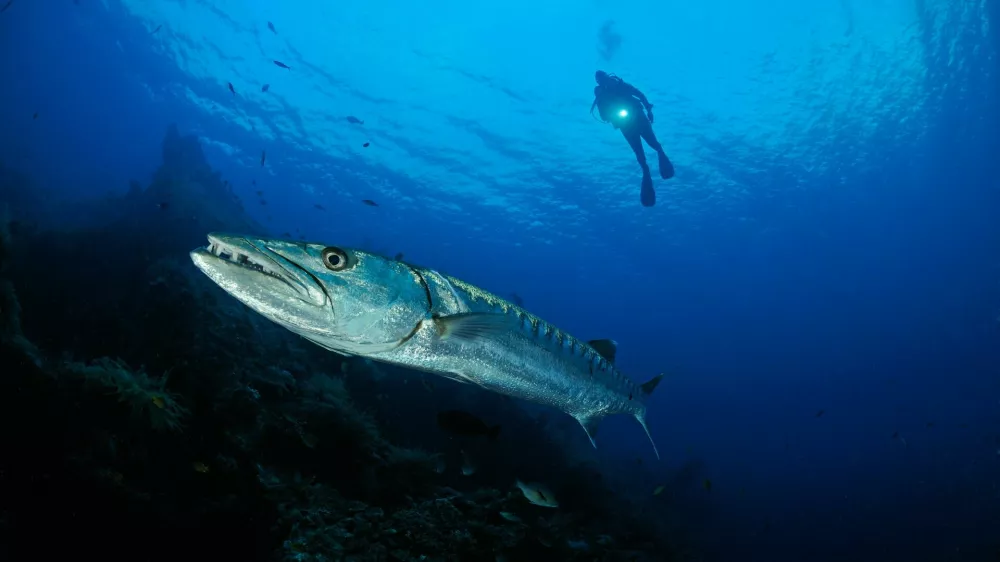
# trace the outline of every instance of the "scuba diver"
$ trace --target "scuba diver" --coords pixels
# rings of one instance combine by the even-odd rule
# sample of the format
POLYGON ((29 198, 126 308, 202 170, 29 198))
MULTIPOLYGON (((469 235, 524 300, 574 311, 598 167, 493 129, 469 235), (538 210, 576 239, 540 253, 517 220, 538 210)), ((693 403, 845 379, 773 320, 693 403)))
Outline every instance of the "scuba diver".
POLYGON ((595 99, 591 108, 591 115, 596 107, 602 121, 611 123, 615 128, 620 130, 632 149, 643 172, 640 198, 643 205, 649 207, 655 205, 656 198, 653 184, 642 143, 642 139, 657 152, 660 176, 665 180, 674 177, 674 168, 654 134, 651 125, 654 119, 652 106, 643 93, 620 78, 598 70, 595 74, 597 85, 594 89, 595 99))

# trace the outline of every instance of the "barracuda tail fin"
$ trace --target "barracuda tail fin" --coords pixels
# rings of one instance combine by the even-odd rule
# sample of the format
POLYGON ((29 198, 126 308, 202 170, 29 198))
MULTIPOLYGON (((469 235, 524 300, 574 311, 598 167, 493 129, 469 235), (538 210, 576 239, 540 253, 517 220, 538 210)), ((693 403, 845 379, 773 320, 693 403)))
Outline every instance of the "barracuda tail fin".
POLYGON ((640 424, 646 433, 654 450, 654 453, 658 461, 660 458, 656 444, 651 435, 646 419, 646 414, 645 409, 635 413, 634 416, 640 424))

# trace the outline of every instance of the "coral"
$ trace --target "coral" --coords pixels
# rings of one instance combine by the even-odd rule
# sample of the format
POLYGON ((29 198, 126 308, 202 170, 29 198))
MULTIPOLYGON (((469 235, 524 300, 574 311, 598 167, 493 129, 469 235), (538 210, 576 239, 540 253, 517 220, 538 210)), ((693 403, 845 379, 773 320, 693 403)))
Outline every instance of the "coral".
POLYGON ((305 399, 301 406, 303 414, 312 430, 335 440, 343 446, 349 445, 353 448, 373 452, 381 448, 382 440, 374 419, 354 406, 342 379, 324 374, 315 374, 301 384, 305 399))
POLYGON ((431 560, 465 560, 482 559, 484 553, 501 551, 515 546, 524 539, 523 526, 500 524, 495 512, 499 511, 500 495, 494 492, 470 498, 450 489, 441 489, 438 496, 391 511, 356 501, 348 501, 324 485, 307 483, 297 476, 288 481, 262 469, 262 480, 280 504, 284 506, 283 513, 292 520, 288 538, 284 544, 284 561, 352 560, 356 562, 394 560, 404 562, 431 560))
POLYGON ((178 431, 182 429, 182 418, 189 413, 187 409, 179 404, 175 395, 165 390, 168 377, 164 376, 159 382, 152 380, 143 370, 131 371, 121 361, 108 358, 101 358, 88 364, 69 362, 64 365, 65 372, 83 378, 87 384, 95 384, 114 391, 120 401, 128 404, 133 414, 147 419, 151 427, 158 431, 178 431))

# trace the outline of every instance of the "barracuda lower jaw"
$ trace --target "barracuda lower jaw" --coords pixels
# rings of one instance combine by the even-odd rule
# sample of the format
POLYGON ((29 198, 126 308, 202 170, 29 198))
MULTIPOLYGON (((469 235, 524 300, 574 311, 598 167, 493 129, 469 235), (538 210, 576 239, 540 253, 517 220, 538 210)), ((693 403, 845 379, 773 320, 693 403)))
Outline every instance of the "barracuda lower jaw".
POLYGON ((254 258, 247 254, 217 241, 211 241, 207 247, 207 251, 219 258, 247 269, 287 282, 281 271, 268 264, 266 259, 254 258))

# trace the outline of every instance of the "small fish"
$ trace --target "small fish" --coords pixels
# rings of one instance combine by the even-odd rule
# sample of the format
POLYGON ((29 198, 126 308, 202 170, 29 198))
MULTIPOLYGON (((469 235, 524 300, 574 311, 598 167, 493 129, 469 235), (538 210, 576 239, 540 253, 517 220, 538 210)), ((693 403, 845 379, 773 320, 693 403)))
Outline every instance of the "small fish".
POLYGON ((204 462, 197 461, 191 464, 194 470, 200 473, 208 473, 210 469, 204 462))
POLYGON ((399 253, 395 254, 394 259, 396 261, 402 261, 404 257, 404 256, 403 252, 397 252, 399 253))
POLYGON ((275 27, 272 22, 268 21, 267 24, 268 29, 274 33, 275 34, 277 34, 275 27))
POLYGON ((703 485, 704 489, 707 491, 711 491, 712 487, 712 483, 710 479, 705 479, 703 485))
POLYGON ((346 119, 349 123, 363 125, 364 121, 361 120, 356 117, 352 116, 347 116, 346 119))
POLYGON ((262 199, 259 202, 260 205, 265 206, 267 205, 267 201, 262 199))
POLYGON ((826 411, 821 409, 816 413, 815 417, 820 418, 818 417, 822 417, 825 412, 826 411))
POLYGON ((169 202, 163 201, 158 203, 157 202, 157 207, 161 210, 165 210, 169 208, 169 202))
POLYGON ((653 492, 653 496, 657 496, 661 494, 662 494, 665 489, 665 485, 660 485, 655 488, 653 492))
POLYGON ((314 208, 315 208, 319 210, 323 211, 327 210, 320 204, 314 204, 314 208))
POLYGON ((369 199, 365 199, 361 201, 363 204, 374 207, 378 207, 380 205, 374 201, 369 199))
POLYGON ((504 519, 511 522, 519 523, 522 521, 520 517, 513 513, 505 511, 502 511, 498 513, 504 519))
POLYGON ((227 84, 229 91, 231 91, 234 97, 236 94, 234 87, 231 82, 227 82, 227 84))
POLYGON ((0 8, 0 13, 4 12, 5 11, 10 7, 13 2, 13 0, 9 0, 3 7, 4 8, 0 8))
POLYGON ((149 34, 151 35, 156 34, 162 28, 162 24, 160 24, 149 34))
POLYGON ((440 428, 450 433, 465 437, 474 437, 485 436, 491 441, 495 440, 498 436, 502 426, 497 425, 491 427, 474 415, 460 410, 449 410, 437 413, 437 423, 440 428))
POLYGON ((519 307, 522 307, 524 303, 523 299, 516 293, 510 293, 511 301, 512 302, 519 307))
POLYGON ((893 439, 897 439, 899 436, 899 435, 898 431, 896 431, 892 434, 891 438, 893 439))
POLYGON ((259 196, 262 196, 263 192, 260 190, 258 190, 254 192, 259 196))
POLYGON ((369 147, 370 146, 370 142, 366 142, 361 145, 365 148, 369 147))
POLYGON ((154 396, 151 400, 154 405, 155 406, 160 409, 164 409, 166 405, 164 400, 163 397, 159 396, 154 396))
POLYGON ((557 508, 559 504, 549 489, 542 484, 538 483, 527 484, 517 479, 516 484, 526 499, 531 503, 542 507, 557 508))
POLYGON ((477 467, 469 455, 462 449, 461 454, 463 461, 461 471, 464 476, 469 476, 475 474, 477 467))
POLYGON ((288 232, 283 232, 282 235, 287 238, 291 238, 291 234, 288 232))
POLYGON ((261 88, 261 92, 266 92, 269 90, 270 86, 269 84, 264 84, 261 88))
POLYGON ((256 179, 252 180, 252 185, 256 185, 256 180, 254 180, 256 179))
POLYGON ((933 428, 935 424, 935 422, 926 422, 926 427, 929 428, 933 428))
POLYGON ((260 163, 262 168, 265 164, 266 158, 266 151, 262 150, 261 155, 260 163))
POLYGON ((273 60, 273 63, 280 68, 289 69, 290 71, 291 67, 282 62, 277 60, 273 60))
POLYGON ((33 119, 37 119, 39 115, 38 111, 37 113, 36 111, 33 115, 33 119))

